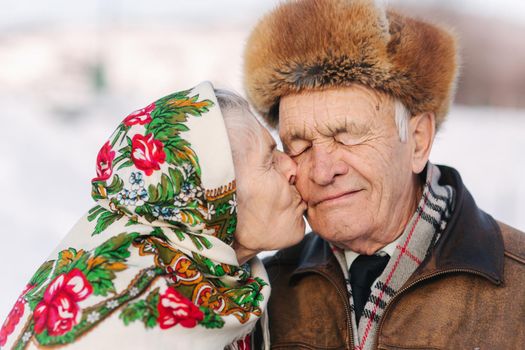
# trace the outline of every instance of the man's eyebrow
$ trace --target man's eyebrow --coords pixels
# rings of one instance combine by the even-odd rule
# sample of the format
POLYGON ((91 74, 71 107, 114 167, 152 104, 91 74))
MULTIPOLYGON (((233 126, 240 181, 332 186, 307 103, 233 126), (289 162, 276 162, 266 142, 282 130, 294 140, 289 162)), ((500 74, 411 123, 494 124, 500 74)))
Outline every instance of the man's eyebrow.
POLYGON ((371 129, 370 125, 368 123, 364 124, 358 124, 352 121, 349 121, 348 118, 344 118, 344 120, 340 120, 334 123, 327 123, 323 126, 328 130, 329 134, 323 134, 323 136, 331 137, 340 133, 346 132, 357 136, 361 136, 365 135, 369 133, 371 129))
POLYGON ((281 139, 289 142, 297 140, 306 140, 307 138, 307 130, 306 123, 303 123, 302 127, 299 126, 290 128, 282 135, 281 139))

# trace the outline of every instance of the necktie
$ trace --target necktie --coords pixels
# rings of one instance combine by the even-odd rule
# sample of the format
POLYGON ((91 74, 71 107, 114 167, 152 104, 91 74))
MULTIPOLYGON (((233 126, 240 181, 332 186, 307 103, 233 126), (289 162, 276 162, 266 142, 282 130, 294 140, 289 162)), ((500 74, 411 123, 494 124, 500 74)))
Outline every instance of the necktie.
POLYGON ((366 303, 371 291, 371 285, 380 275, 386 266, 390 258, 386 253, 384 256, 376 255, 366 256, 368 255, 360 255, 355 259, 350 268, 350 281, 354 303, 354 310, 357 324, 358 324, 366 303))

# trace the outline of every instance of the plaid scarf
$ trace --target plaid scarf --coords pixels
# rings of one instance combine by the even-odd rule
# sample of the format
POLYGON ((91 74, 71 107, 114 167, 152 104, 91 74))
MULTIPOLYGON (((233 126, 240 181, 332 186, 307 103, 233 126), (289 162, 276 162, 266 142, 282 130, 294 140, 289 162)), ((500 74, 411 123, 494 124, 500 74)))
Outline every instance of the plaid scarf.
POLYGON ((414 272, 429 253, 431 249, 439 239, 445 227, 453 209, 454 197, 454 189, 450 186, 442 186, 438 184, 440 173, 439 168, 429 162, 427 167, 426 182, 424 186, 422 197, 414 214, 402 234, 398 239, 395 252, 382 273, 372 284, 371 292, 358 325, 355 320, 354 305, 348 270, 343 250, 335 247, 331 247, 344 273, 349 296, 352 314, 352 327, 355 346, 355 350, 367 350, 372 349, 380 320, 386 307, 392 298, 414 272))

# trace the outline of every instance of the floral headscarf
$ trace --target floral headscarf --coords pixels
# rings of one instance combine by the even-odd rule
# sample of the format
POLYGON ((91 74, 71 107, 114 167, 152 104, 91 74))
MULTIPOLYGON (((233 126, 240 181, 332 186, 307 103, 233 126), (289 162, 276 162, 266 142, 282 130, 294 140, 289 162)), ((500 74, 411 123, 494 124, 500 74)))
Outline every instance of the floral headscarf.
POLYGON ((233 342, 233 347, 244 347, 246 343, 236 343, 251 331, 266 305, 269 289, 266 272, 257 258, 240 267, 232 246, 237 219, 234 170, 229 143, 223 119, 211 83, 205 82, 192 89, 171 94, 127 116, 103 146, 97 157, 96 175, 92 180, 92 195, 97 203, 76 225, 51 256, 33 276, 0 331, 0 346, 19 349, 65 345, 69 348, 82 349, 94 348, 101 349, 124 348, 221 349, 233 342))

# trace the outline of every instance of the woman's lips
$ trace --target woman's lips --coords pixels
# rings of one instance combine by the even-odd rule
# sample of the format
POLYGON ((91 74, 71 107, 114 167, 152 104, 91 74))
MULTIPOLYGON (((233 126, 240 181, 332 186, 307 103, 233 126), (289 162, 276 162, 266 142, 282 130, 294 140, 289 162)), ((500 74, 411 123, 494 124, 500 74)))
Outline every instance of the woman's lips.
POLYGON ((307 203, 305 201, 301 201, 299 206, 302 211, 306 211, 307 209, 307 203))
POLYGON ((299 196, 297 200, 297 202, 296 206, 301 209, 304 210, 308 209, 307 208, 307 203, 299 196))

